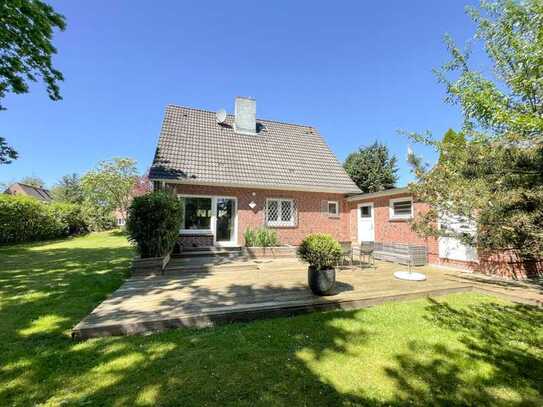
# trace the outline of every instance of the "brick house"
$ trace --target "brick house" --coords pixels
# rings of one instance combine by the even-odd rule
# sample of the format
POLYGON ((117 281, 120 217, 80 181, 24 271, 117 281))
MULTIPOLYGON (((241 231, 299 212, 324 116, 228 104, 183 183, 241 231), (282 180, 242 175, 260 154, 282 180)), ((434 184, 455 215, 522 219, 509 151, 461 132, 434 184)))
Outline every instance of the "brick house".
MULTIPOLYGON (((543 262, 537 261, 530 263, 523 261, 510 251, 504 250, 490 253, 478 252, 475 248, 462 244, 458 239, 447 237, 421 237, 410 228, 410 220, 419 213, 423 213, 428 210, 428 205, 415 200, 408 188, 395 188, 388 190, 372 193, 351 195, 346 198, 350 214, 350 240, 354 242, 369 241, 411 244, 425 246, 428 254, 428 262, 433 265, 456 268, 509 278, 521 279, 543 275, 543 262)), ((464 223, 453 222, 443 223, 437 227, 446 227, 466 232, 475 231, 464 223)))
POLYGON ((446 238, 423 237, 414 232, 410 226, 410 221, 419 213, 423 213, 428 209, 428 205, 415 200, 407 187, 403 188, 396 188, 373 193, 353 195, 347 198, 350 212, 351 236, 351 241, 372 241, 411 244, 425 246, 428 253, 428 261, 432 264, 470 269, 474 269, 474 264, 477 260, 477 254, 474 249, 462 244, 454 239, 446 238))
POLYGON ((325 231, 341 241, 349 241, 349 213, 346 196, 361 192, 347 174, 316 129, 312 127, 259 119, 256 118, 256 101, 246 98, 236 98, 234 115, 176 106, 167 106, 159 141, 149 176, 155 188, 163 187, 173 190, 185 203, 185 223, 181 231, 180 242, 183 247, 204 246, 238 246, 244 244, 243 233, 248 228, 270 227, 276 230, 282 244, 297 245, 308 233, 325 231))
POLYGON ((18 182, 10 185, 4 192, 5 194, 16 195, 22 195, 32 197, 47 203, 51 203, 53 199, 50 191, 44 188, 37 187, 18 182))
POLYGON ((427 205, 414 200, 407 188, 398 188, 364 195, 346 173, 317 130, 312 127, 260 119, 256 119, 256 101, 246 98, 235 98, 235 115, 177 106, 167 106, 158 144, 149 176, 155 189, 168 189, 185 202, 184 224, 180 233, 179 243, 182 248, 218 246, 244 246, 244 230, 263 227, 274 228, 282 245, 298 245, 306 235, 317 232, 330 234, 339 241, 357 244, 362 241, 424 245, 427 250, 429 264, 483 271, 510 277, 524 277, 530 273, 514 259, 494 256, 478 256, 474 249, 450 238, 421 237, 411 230, 409 221, 418 213, 427 210, 427 205))

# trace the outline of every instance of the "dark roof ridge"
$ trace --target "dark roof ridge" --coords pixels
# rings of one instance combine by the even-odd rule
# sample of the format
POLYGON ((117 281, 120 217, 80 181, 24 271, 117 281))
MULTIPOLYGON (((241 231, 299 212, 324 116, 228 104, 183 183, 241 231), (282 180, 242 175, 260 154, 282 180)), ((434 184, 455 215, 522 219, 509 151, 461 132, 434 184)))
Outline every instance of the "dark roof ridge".
POLYGON ((17 184, 25 186, 31 188, 35 189, 39 189, 43 190, 48 191, 48 188, 43 187, 39 187, 28 184, 21 182, 16 182, 13 184, 17 184))
MULTIPOLYGON (((257 116, 256 120, 259 121, 276 123, 295 126, 299 127, 303 127, 315 130, 315 127, 313 126, 282 121, 266 119, 258 118, 257 116)), ((172 105, 171 103, 166 106, 169 107, 180 108, 185 109, 215 114, 217 112, 210 110, 185 106, 173 104, 172 105)), ((234 118, 234 114, 227 113, 227 116, 234 118)))

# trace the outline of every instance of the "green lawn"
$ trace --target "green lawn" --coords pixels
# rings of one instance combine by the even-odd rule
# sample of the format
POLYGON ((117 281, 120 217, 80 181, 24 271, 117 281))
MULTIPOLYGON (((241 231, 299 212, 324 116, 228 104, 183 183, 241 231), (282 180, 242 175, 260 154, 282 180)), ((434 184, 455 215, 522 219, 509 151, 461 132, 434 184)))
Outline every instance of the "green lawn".
POLYGON ((97 339, 78 343, 70 339, 70 329, 123 281, 132 253, 125 238, 114 233, 101 233, 68 240, 0 248, 0 405, 246 405, 395 405, 399 404, 466 405, 543 405, 543 312, 474 294, 454 295, 437 299, 389 304, 359 311, 319 313, 202 330, 179 330, 148 336, 97 339))

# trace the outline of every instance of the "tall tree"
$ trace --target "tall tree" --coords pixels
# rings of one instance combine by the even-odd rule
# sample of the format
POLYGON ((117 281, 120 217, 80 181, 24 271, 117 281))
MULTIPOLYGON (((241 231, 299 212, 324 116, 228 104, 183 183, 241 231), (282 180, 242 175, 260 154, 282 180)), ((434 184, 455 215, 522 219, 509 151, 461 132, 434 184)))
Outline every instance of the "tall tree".
POLYGON ((493 67, 485 72, 493 72, 495 76, 487 76, 471 68, 468 54, 459 49, 450 38, 445 39, 453 59, 437 72, 447 91, 447 101, 460 106, 464 116, 463 126, 459 134, 448 134, 441 140, 435 140, 429 135, 411 134, 412 139, 433 146, 440 157, 437 163, 429 172, 417 167, 419 182, 412 185, 413 193, 433 207, 427 214, 416 219, 414 228, 425 234, 441 235, 453 233, 448 229, 438 228, 436 222, 441 217, 473 221, 477 226, 477 234, 458 233, 456 237, 485 249, 512 249, 525 258, 539 257, 543 251, 543 78, 543 0, 529 0, 518 2, 511 0, 500 0, 493 2, 482 2, 480 8, 469 8, 468 12, 477 26, 476 39, 482 42, 493 67))
POLYGON ((53 196, 56 201, 72 203, 79 204, 83 203, 84 199, 84 193, 80 178, 77 174, 73 173, 68 175, 63 176, 54 186, 51 191, 53 196))
POLYGON ((13 160, 17 159, 18 155, 17 151, 7 144, 7 143, 4 137, 0 137, 0 164, 10 164, 13 160))
POLYGON ((138 177, 135 160, 127 158, 114 158, 113 160, 100 162, 95 170, 90 171, 82 177, 81 183, 85 194, 85 199, 97 207, 112 211, 117 209, 126 215, 128 207, 132 198, 132 193, 138 177))
POLYGON ((29 185, 34 187, 43 188, 45 184, 43 180, 40 178, 36 176, 28 176, 21 179, 20 182, 24 184, 29 185))
POLYGON ((148 175, 143 175, 137 177, 132 193, 131 192, 132 197, 141 196, 151 192, 152 188, 151 182, 150 181, 148 175))
POLYGON ((376 141, 374 144, 366 147, 360 147, 359 150, 349 154, 344 164, 345 170, 357 185, 363 192, 375 192, 387 189, 394 188, 398 178, 397 173, 397 158, 394 156, 390 156, 387 146, 376 141))
MULTIPOLYGON (((0 100, 4 98, 8 92, 19 94, 27 93, 29 89, 29 82, 35 82, 40 77, 45 83, 49 98, 53 100, 60 100, 61 98, 58 82, 64 80, 61 72, 52 67, 52 56, 58 51, 52 44, 53 29, 64 30, 66 26, 65 18, 59 14, 49 5, 39 0, 0 0, 0 100)), ((0 164, 8 164, 18 156, 15 150, 7 144, 4 138, 0 136, 0 164)), ((0 102, 0 110, 6 109, 0 102)))

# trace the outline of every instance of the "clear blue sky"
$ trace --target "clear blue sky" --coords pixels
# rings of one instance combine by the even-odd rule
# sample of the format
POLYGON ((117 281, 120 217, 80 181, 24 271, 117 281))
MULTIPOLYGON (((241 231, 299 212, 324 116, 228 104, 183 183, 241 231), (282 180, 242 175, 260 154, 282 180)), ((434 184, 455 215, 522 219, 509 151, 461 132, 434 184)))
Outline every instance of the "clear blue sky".
MULTIPOLYGON (((234 96, 239 95, 256 97, 257 115, 261 118, 312 125, 318 128, 340 160, 358 147, 380 140, 400 159, 400 186, 412 179, 405 161, 408 140, 396 130, 422 131, 429 130, 438 136, 460 124, 459 108, 443 104, 444 90, 431 71, 448 60, 442 36, 448 32, 461 43, 472 36, 474 28, 463 9, 470 0, 352 1, 348 2, 284 1, 181 2, 177 1, 100 1, 86 2, 63 0, 50 3, 67 18, 67 31, 55 34, 54 41, 59 51, 54 65, 66 75, 61 87, 63 101, 55 102, 49 100, 41 83, 34 85, 29 94, 8 96, 2 103, 9 109, 0 113, 0 132, 20 152, 20 160, 0 167, 0 183, 31 175, 39 176, 50 186, 62 175, 74 172, 82 174, 101 160, 119 156, 134 157, 142 171, 150 167, 165 106, 170 103, 214 110, 223 108, 232 113, 234 96)), ((415 151, 432 160, 430 152, 415 146, 415 151)))

